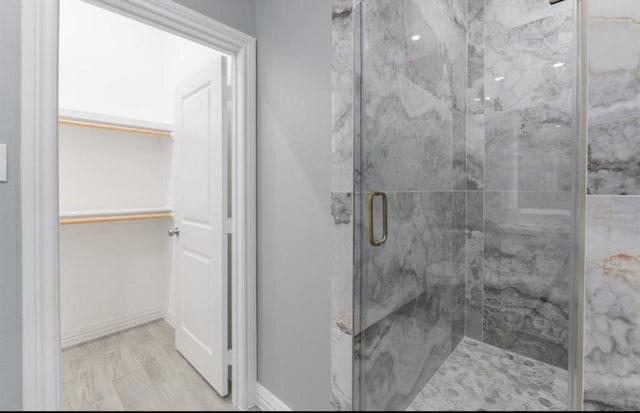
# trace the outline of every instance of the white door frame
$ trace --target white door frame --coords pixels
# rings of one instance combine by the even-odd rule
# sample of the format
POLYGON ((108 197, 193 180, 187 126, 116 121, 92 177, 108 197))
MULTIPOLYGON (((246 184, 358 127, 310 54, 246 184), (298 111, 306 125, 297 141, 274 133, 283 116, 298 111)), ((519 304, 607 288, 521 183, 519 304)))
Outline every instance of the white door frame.
MULTIPOLYGON (((28 410, 60 410, 61 394, 58 237, 58 152, 57 141, 58 119, 58 0, 21 0, 22 26, 21 133, 22 293, 22 351, 23 409, 28 410)), ((233 248, 232 259, 232 350, 233 404, 240 409, 247 409, 255 404, 257 373, 256 251, 256 42, 254 38, 169 0, 85 0, 91 3, 202 44, 235 57, 235 113, 232 149, 233 176, 232 183, 233 248)))

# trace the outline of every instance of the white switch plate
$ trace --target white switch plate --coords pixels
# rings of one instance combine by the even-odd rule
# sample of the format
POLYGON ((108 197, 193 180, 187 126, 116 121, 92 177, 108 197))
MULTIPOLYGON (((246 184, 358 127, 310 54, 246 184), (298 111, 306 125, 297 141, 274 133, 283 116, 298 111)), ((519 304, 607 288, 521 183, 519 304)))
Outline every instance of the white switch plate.
POLYGON ((0 183, 4 183, 7 182, 7 145, 5 144, 0 144, 0 183))

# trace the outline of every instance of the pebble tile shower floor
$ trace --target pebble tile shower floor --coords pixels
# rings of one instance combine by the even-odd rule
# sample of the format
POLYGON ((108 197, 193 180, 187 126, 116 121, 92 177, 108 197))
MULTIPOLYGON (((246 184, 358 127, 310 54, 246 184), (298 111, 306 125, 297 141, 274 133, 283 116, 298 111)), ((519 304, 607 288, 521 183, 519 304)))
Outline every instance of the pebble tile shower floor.
POLYGON ((456 410, 474 411, 483 410, 501 410, 505 411, 516 410, 567 410, 567 371, 469 338, 464 338, 406 410, 410 411, 433 410, 443 411, 456 410))

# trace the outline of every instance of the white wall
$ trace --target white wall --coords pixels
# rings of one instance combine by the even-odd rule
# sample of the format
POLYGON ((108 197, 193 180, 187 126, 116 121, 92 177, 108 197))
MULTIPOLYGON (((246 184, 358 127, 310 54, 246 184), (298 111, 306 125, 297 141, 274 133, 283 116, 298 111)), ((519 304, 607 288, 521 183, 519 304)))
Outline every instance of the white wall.
POLYGON ((8 183, 0 183, 0 227, 2 231, 0 238, 0 332, 0 410, 9 410, 20 409, 22 405, 21 342, 21 293, 20 270, 20 181, 19 171, 20 117, 20 0, 1 0, 0 5, 0 143, 8 144, 8 183))
POLYGON ((330 321, 330 262, 331 240, 330 201, 331 81, 331 1, 257 0, 256 5, 256 30, 258 41, 258 343, 258 379, 263 386, 294 410, 313 409, 329 409, 330 321))
POLYGON ((156 136, 64 125, 59 126, 59 179, 60 209, 62 213, 78 211, 153 208, 160 208, 169 206, 169 188, 172 168, 173 140, 156 136))
POLYGON ((221 55, 214 50, 97 7, 79 0, 62 0, 60 11, 60 107, 70 109, 172 124, 174 116, 174 92, 177 85, 195 71, 221 55))
POLYGON ((164 295, 169 275, 172 241, 165 232, 172 224, 172 219, 151 220, 60 226, 61 318, 61 335, 65 346, 69 339, 80 339, 96 331, 105 332, 112 327, 123 328, 132 326, 123 323, 133 320, 139 322, 158 318, 164 313, 164 295))

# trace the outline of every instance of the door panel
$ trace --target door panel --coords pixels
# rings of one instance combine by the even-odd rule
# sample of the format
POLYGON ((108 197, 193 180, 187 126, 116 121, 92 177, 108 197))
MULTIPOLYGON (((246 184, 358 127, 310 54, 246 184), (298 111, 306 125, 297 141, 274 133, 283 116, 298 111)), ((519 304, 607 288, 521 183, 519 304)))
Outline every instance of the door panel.
POLYGON ((175 140, 176 144, 176 200, 175 219, 180 230, 177 279, 176 348, 222 396, 228 394, 228 371, 227 364, 228 342, 228 271, 227 236, 223 224, 227 217, 227 126, 226 65, 225 58, 219 58, 186 81, 177 91, 175 140))

